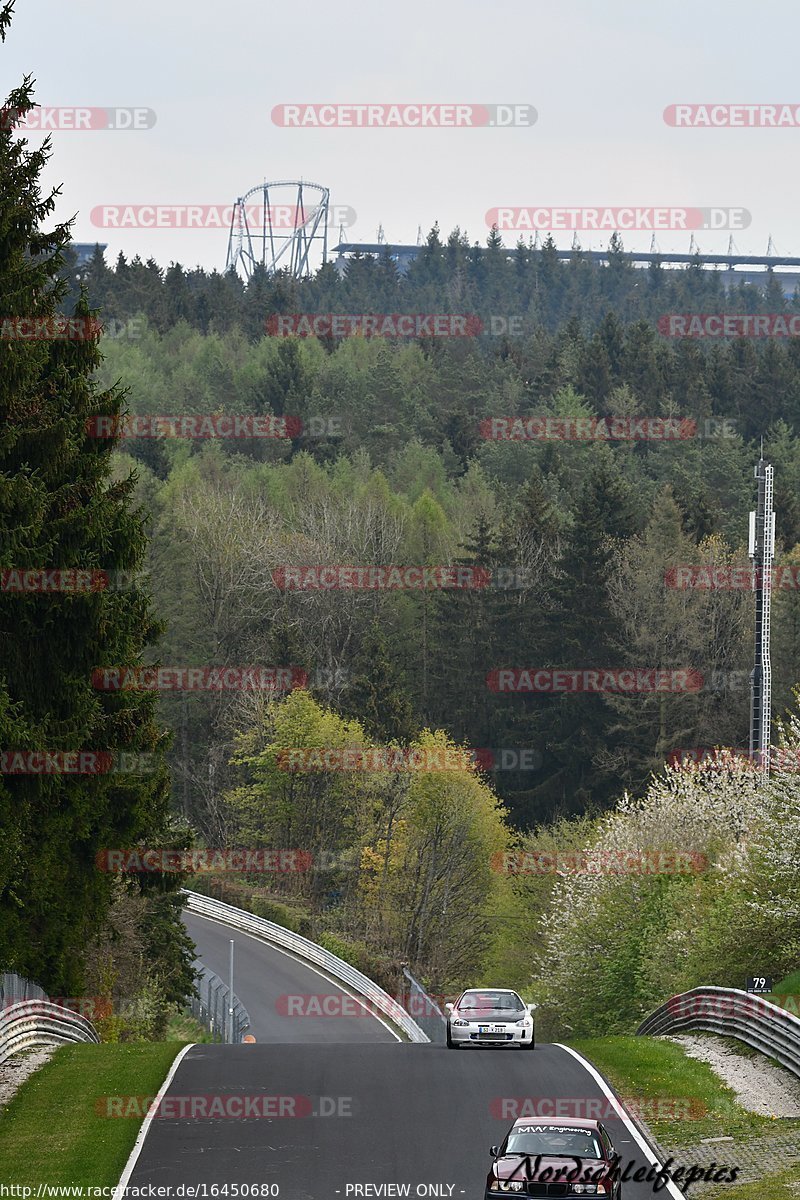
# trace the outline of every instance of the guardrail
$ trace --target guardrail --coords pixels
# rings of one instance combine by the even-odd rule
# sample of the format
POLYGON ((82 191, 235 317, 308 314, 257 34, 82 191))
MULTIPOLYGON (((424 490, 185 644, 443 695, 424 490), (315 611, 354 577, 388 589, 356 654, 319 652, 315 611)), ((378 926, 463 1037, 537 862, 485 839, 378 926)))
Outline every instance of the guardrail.
POLYGON ((46 992, 37 984, 26 978, 10 972, 1 972, 0 977, 0 1011, 6 1009, 16 1002, 31 999, 48 999, 46 992))
POLYGON ((800 1077, 800 1019, 756 995, 735 989, 700 987, 673 997, 642 1022, 637 1031, 637 1035, 659 1036, 687 1030, 706 1031, 737 1039, 775 1060, 800 1077))
POLYGON ((99 1042, 98 1034, 90 1022, 83 1016, 44 999, 30 999, 11 1004, 0 1016, 0 1064, 22 1050, 38 1046, 48 1046, 79 1042, 99 1042))
POLYGON ((365 975, 350 964, 306 938, 270 921, 210 897, 183 890, 188 899, 187 906, 189 910, 223 923, 243 932, 250 933, 273 945, 289 950, 299 958, 320 967, 338 980, 348 985, 407 1035, 412 1042, 429 1042, 429 1038, 399 1003, 365 975))
POLYGON ((412 1013, 420 1026, 425 1032, 431 1042, 445 1044, 446 1036, 446 1017, 438 1004, 428 993, 407 967, 403 966, 403 973, 410 985, 408 1003, 412 1013))
MULTIPOLYGON (((204 966, 195 967, 198 977, 196 984, 196 993, 191 997, 190 1008, 193 1016, 213 1035, 220 1035, 223 1041, 227 1040, 229 1025, 229 1001, 230 989, 221 978, 204 966)), ((233 1043, 239 1043, 251 1023, 248 1012, 234 993, 233 1000, 233 1043)))

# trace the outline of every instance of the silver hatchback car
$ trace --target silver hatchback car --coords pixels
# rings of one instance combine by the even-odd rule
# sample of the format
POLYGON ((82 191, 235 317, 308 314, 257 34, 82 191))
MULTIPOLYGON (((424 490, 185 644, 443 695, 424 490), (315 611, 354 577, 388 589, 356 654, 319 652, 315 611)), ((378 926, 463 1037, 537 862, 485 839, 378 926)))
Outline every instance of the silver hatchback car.
POLYGON ((446 1034, 447 1048, 457 1048, 464 1045, 488 1044, 499 1045, 516 1045, 524 1049, 533 1049, 535 1044, 533 1011, 537 1005, 526 1004, 514 990, 489 988, 485 989, 471 989, 464 992, 454 1004, 449 1003, 445 1006, 448 1012, 446 1034))

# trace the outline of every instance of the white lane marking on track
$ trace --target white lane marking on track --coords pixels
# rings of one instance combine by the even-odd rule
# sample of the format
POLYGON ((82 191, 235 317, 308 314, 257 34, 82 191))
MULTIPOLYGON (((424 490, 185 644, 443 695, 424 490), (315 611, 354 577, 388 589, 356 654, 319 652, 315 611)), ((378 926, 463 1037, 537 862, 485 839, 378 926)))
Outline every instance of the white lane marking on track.
POLYGON ((126 1188, 142 1150, 146 1136, 155 1113, 179 1066, 187 1052, 192 1049, 195 1044, 191 1043, 180 1050, 174 1060, 163 1083, 145 1117, 119 1182, 113 1194, 116 1197, 124 1197, 126 1188))
POLYGON ((227 929, 232 929, 237 933, 256 941, 280 953, 310 970, 355 1000, 397 1040, 403 1042, 402 1037, 380 1016, 369 1010, 366 1003, 358 994, 351 991, 342 984, 326 974, 305 960, 277 946, 265 939, 245 931, 238 930, 234 926, 197 913, 192 913, 191 909, 185 910, 200 919, 227 929))
MULTIPOLYGON (((607 1099, 611 1101, 620 1117, 651 1165, 662 1165, 627 1113, 619 1100, 608 1087, 605 1081, 592 1064, 576 1051, 565 1045, 558 1043, 552 1043, 574 1057, 592 1077, 602 1090, 607 1099)), ((676 1200, 687 1200, 674 1182, 670 1180, 667 1186, 668 1193, 676 1200)))

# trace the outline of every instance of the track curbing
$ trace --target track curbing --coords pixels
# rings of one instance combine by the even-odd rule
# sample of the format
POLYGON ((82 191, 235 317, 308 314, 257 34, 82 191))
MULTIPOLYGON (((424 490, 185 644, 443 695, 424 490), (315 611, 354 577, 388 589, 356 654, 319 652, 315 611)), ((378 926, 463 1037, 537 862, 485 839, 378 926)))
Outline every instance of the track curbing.
MULTIPOLYGON (((634 1119, 626 1110, 607 1082, 594 1066, 577 1051, 561 1043, 552 1043, 573 1056, 591 1076, 601 1089, 605 1095, 615 1106, 619 1117, 623 1122, 650 1163, 652 1165, 662 1166, 658 1156, 636 1123, 634 1119)), ((667 1185, 668 1194, 675 1200, 686 1200, 684 1194, 671 1179, 667 1185)))
POLYGON ((142 1123, 120 1179, 113 1191, 114 1200, 124 1200, 125 1191, 142 1150, 151 1123, 161 1101, 172 1081, 184 1057, 197 1043, 190 1043, 180 1050, 173 1061, 159 1090, 142 1123))

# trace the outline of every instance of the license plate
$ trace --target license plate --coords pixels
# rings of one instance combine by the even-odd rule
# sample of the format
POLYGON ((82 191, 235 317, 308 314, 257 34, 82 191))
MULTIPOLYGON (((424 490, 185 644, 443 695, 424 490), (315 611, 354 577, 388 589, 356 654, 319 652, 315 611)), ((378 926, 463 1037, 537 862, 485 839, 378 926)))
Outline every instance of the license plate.
POLYGON ((479 1025, 479 1033, 500 1033, 505 1032, 505 1026, 499 1025, 479 1025))

